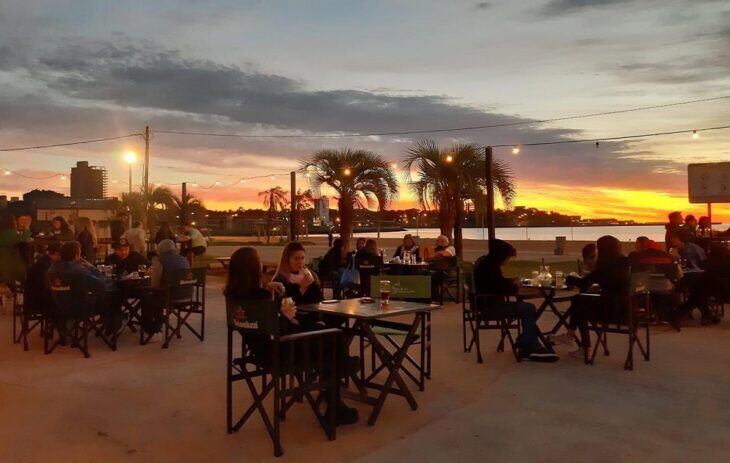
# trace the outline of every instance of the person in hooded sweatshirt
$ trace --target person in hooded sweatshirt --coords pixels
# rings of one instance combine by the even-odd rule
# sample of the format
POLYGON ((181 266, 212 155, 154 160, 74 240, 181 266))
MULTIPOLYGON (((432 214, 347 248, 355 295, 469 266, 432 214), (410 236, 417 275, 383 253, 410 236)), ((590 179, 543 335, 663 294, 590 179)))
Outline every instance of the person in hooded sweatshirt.
POLYGON ((511 316, 522 320, 522 332, 518 337, 516 342, 520 357, 535 361, 550 362, 558 361, 559 357, 545 348, 539 341, 539 330, 536 324, 536 307, 532 304, 522 301, 507 301, 507 297, 517 295, 518 289, 518 279, 505 278, 501 269, 508 261, 516 256, 516 249, 506 241, 495 239, 493 243, 489 254, 481 257, 475 262, 473 271, 475 290, 477 294, 490 294, 504 296, 504 300, 492 304, 491 308, 495 310, 504 310, 511 316))

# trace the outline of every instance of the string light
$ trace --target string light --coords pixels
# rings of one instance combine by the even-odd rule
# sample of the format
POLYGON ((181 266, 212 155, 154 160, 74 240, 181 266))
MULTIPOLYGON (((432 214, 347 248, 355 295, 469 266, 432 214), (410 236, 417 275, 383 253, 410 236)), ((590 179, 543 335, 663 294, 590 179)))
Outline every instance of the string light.
POLYGON ((198 183, 197 182, 193 182, 192 186, 197 188, 198 187, 198 183))
POLYGON ((9 176, 7 175, 11 175, 11 171, 7 170, 5 170, 4 175, 9 176))
POLYGON ((215 184, 216 186, 220 186, 221 184, 221 182, 220 181, 216 181, 215 184))
POLYGON ((67 176, 66 178, 66 175, 61 175, 61 180, 66 180, 67 176))
POLYGON ((520 153, 520 149, 519 145, 514 145, 516 146, 513 146, 511 151, 513 155, 518 155, 520 153))
POLYGON ((351 174, 351 169, 347 168, 345 168, 344 171, 344 175, 346 176, 350 176, 351 174))
POLYGON ((696 131, 698 130, 694 130, 692 136, 693 139, 698 139, 699 137, 699 133, 696 131))
POLYGON ((398 164, 396 163, 392 163, 391 166, 393 169, 397 169, 398 168, 398 164))
POLYGON ((451 163, 453 160, 453 156, 450 154, 448 154, 445 159, 447 161, 445 162, 451 163))

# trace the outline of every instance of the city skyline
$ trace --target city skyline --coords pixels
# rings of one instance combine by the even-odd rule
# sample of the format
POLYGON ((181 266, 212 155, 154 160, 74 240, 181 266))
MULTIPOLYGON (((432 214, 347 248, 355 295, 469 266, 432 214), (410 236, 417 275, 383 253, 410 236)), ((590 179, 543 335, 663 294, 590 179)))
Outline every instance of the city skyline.
MULTIPOLYGON (((142 7, 100 2, 82 6, 73 2, 9 2, 0 8, 0 147, 25 146, 140 132, 147 123, 153 129, 151 183, 210 184, 295 169, 299 159, 320 148, 352 147, 375 150, 395 162, 418 136, 374 137, 347 139, 282 138, 232 139, 153 133, 158 130, 276 135, 327 135, 354 132, 402 131, 519 122, 714 97, 730 93, 729 7, 721 1, 657 2, 623 0, 523 2, 370 2, 316 2, 306 7, 294 2, 160 2, 142 7)), ((515 204, 582 216, 659 221, 672 209, 703 215, 706 206, 686 203, 686 163, 725 160, 730 154, 730 131, 703 132, 698 140, 686 135, 594 144, 525 147, 517 156, 503 148, 495 154, 511 164, 518 182, 515 204)), ((724 100, 612 116, 433 135, 437 143, 505 144, 595 138, 726 125, 730 120, 730 104, 724 100)), ((121 156, 128 148, 143 151, 140 138, 71 147, 2 154, 0 167, 20 174, 0 176, 0 190, 10 197, 37 187, 67 192, 68 179, 29 180, 69 170, 77 159, 107 167, 112 195, 127 190, 127 167, 121 156)), ((260 206, 256 193, 275 184, 289 189, 288 178, 251 181, 231 188, 189 189, 213 209, 260 206)), ((415 205, 403 183, 394 209, 415 205)), ((717 220, 730 220, 730 209, 719 205, 712 210, 717 220)), ((133 174, 140 184, 139 164, 133 174)))

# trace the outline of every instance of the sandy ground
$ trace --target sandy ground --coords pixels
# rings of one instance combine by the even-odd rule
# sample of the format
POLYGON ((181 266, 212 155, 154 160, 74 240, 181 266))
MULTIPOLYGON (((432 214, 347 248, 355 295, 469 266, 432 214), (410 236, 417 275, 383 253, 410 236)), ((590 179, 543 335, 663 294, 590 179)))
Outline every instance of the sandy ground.
MULTIPOLYGON (((652 329, 652 362, 637 360, 635 372, 624 372, 625 338, 611 335, 612 356, 600 356, 594 367, 565 356, 556 364, 516 363, 510 353, 495 353, 496 335, 488 333, 484 342, 485 364, 477 365, 475 355, 461 352, 461 310, 453 304, 433 315, 433 377, 423 392, 414 392, 420 408, 412 412, 401 398, 390 396, 377 424, 370 428, 365 421, 338 430, 337 441, 328 442, 305 404, 296 406, 283 426, 284 461, 440 462, 449 461, 576 462, 727 462, 730 426, 730 322, 713 327, 690 326, 678 334, 660 326, 652 329)), ((219 277, 210 281, 208 323, 205 343, 187 334, 168 350, 161 350, 159 341, 140 347, 130 333, 123 338, 118 352, 112 352, 94 340, 90 360, 68 347, 44 357, 39 337, 33 335, 29 353, 10 343, 10 316, 0 316, 0 457, 0 461, 13 463, 34 462, 246 462, 273 461, 271 444, 257 415, 233 436, 225 433, 225 324, 219 277)), ((239 408, 248 398, 244 385, 238 384, 239 408)), ((358 405, 363 417, 368 407, 358 405)))

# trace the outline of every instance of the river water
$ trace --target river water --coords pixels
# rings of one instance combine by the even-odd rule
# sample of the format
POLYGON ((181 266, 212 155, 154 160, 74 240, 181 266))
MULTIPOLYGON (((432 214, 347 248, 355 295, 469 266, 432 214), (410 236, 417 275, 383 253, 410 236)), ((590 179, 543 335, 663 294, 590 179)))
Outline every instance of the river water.
MULTIPOLYGON (((655 241, 664 241, 665 230, 663 225, 650 225, 622 226, 615 226, 551 227, 518 227, 496 228, 496 238, 509 241, 520 240, 545 240, 552 241, 558 236, 564 236, 569 241, 595 241, 600 237, 606 235, 612 235, 622 241, 633 241, 640 236, 646 236, 655 241)), ((439 235, 439 228, 420 228, 418 231, 414 228, 407 231, 387 232, 381 232, 380 236, 384 238, 400 238, 406 233, 417 234, 423 238, 434 238, 439 235)), ((478 228, 463 228, 463 239, 485 239, 487 235, 486 229, 478 228)), ((355 237, 375 237, 377 232, 355 233, 355 237)), ((730 224, 715 224, 712 229, 726 231, 730 224)))

